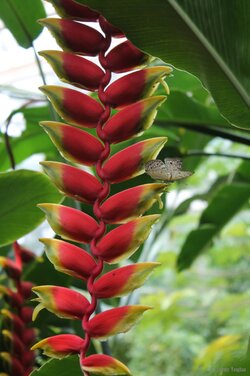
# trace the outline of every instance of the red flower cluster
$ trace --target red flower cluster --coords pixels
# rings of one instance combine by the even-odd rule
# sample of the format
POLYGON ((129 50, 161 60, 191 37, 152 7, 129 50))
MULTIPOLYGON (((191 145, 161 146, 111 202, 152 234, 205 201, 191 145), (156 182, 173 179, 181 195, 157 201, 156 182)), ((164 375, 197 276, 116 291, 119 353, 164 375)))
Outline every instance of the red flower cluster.
POLYGON ((0 286, 0 292, 4 297, 6 301, 6 306, 1 310, 1 314, 3 321, 3 331, 2 329, 3 344, 0 355, 6 368, 6 375, 15 376, 28 376, 33 369, 34 361, 34 353, 30 349, 31 344, 35 342, 36 336, 35 329, 31 327, 33 309, 26 305, 27 300, 31 297, 33 283, 26 281, 21 281, 23 265, 34 260, 35 255, 15 242, 13 246, 14 250, 15 259, 13 260, 4 257, 0 257, 0 264, 5 270, 9 278, 9 283, 10 287, 0 286))
POLYGON ((124 149, 110 157, 111 146, 136 136, 151 126, 156 115, 158 107, 164 102, 165 96, 151 96, 159 83, 171 72, 171 68, 162 66, 144 67, 151 58, 126 40, 110 50, 113 38, 125 37, 122 32, 107 22, 99 13, 71 0, 49 0, 62 18, 46 19, 39 21, 48 28, 56 39, 63 51, 44 51, 40 54, 49 62, 60 79, 78 88, 98 92, 98 101, 78 90, 56 86, 45 86, 40 89, 46 94, 61 117, 68 123, 46 121, 41 124, 64 158, 70 162, 95 167, 96 177, 78 167, 56 162, 43 162, 44 171, 64 194, 77 200, 93 205, 94 218, 79 210, 67 206, 52 204, 40 204, 40 208, 46 213, 47 219, 54 231, 64 239, 79 243, 90 244, 90 253, 77 246, 63 240, 53 239, 41 239, 45 246, 46 254, 57 270, 86 281, 90 299, 71 289, 57 286, 40 286, 33 289, 38 296, 39 303, 34 312, 34 318, 43 307, 61 317, 82 320, 85 339, 69 334, 62 334, 45 339, 36 344, 33 349, 42 348, 47 355, 60 358, 70 354, 80 354, 80 365, 85 375, 92 373, 100 375, 129 375, 130 372, 126 366, 112 357, 98 354, 86 356, 91 338, 102 340, 110 336, 128 331, 149 307, 138 305, 114 308, 93 316, 97 305, 97 299, 116 297, 129 293, 142 285, 150 273, 158 264, 153 262, 133 264, 115 269, 111 272, 102 275, 104 263, 114 264, 132 255, 148 236, 152 226, 158 219, 158 215, 142 216, 163 193, 167 185, 154 183, 134 187, 123 191, 108 198, 111 184, 122 182, 143 173, 145 162, 155 158, 166 142, 166 138, 162 137, 144 140, 124 149), (112 73, 128 72, 143 67, 110 83, 112 73), (95 28, 85 25, 83 21, 99 22, 102 33, 95 28), (99 66, 82 56, 99 56, 99 66), (106 234, 106 224, 119 225, 106 234), (95 134, 88 132, 88 128, 95 128, 95 134), (116 113, 111 116, 111 109, 115 109, 116 113))

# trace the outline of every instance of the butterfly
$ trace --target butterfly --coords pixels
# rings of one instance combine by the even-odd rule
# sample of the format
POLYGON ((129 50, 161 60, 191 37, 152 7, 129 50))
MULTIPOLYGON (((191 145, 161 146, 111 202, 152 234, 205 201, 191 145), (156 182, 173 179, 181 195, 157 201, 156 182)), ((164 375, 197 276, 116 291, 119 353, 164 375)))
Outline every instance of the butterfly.
POLYGON ((189 171, 183 171, 182 168, 182 160, 178 158, 166 158, 165 157, 164 162, 160 160, 152 160, 147 162, 145 166, 145 172, 152 178, 156 180, 161 180, 169 182, 173 182, 179 180, 185 179, 193 174, 193 172, 189 171))

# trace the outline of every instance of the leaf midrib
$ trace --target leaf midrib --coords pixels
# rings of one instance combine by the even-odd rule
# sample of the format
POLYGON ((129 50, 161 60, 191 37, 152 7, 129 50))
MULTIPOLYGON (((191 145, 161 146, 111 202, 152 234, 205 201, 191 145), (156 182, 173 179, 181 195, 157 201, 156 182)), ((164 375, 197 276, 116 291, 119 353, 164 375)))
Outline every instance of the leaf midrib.
POLYGON ((173 9, 182 19, 199 40, 202 44, 207 50, 211 56, 222 70, 235 88, 248 107, 250 108, 250 98, 245 88, 241 85, 239 81, 235 75, 208 40, 201 32, 188 15, 175 0, 168 0, 169 4, 171 5, 173 9))

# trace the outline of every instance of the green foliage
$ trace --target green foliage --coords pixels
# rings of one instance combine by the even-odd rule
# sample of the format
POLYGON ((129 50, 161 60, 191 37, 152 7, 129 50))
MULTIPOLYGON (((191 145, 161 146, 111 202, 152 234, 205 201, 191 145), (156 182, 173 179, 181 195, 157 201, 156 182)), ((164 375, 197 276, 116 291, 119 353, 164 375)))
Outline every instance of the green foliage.
MULTIPOLYGON (((195 259, 212 241, 214 237, 248 201, 250 196, 250 176, 249 174, 245 176, 245 182, 237 181, 237 174, 234 182, 223 185, 212 198, 207 208, 203 212, 200 218, 198 229, 193 230, 187 237, 182 247, 177 263, 179 270, 182 270, 190 266, 195 259)), ((240 166, 240 171, 249 171, 249 163, 245 162, 240 166)))
POLYGON ((239 1, 235 0, 229 2, 225 0, 200 0, 193 2, 182 0, 174 0, 164 1, 160 0, 148 1, 141 0, 133 1, 127 0, 120 2, 117 10, 112 0, 78 0, 78 2, 86 4, 95 9, 99 10, 111 22, 122 29, 126 34, 137 46, 151 55, 156 56, 180 69, 186 70, 199 78, 204 86, 210 91, 220 111, 232 124, 246 129, 250 128, 249 106, 250 102, 248 93, 250 84, 249 77, 246 73, 250 58, 249 49, 249 26, 248 15, 250 8, 250 3, 246 0, 239 1), (237 24, 237 28, 232 33, 232 26, 237 24))
POLYGON ((39 203, 46 202, 59 202, 62 198, 55 187, 52 184, 47 177, 40 173, 26 170, 17 170, 19 171, 8 172, 0 174, 0 202, 1 200, 0 215, 1 219, 0 226, 0 244, 3 245, 9 244, 36 228, 44 219, 42 212, 35 206, 39 203))
POLYGON ((70 375, 73 376, 82 376, 82 373, 79 366, 79 361, 77 356, 71 356, 60 360, 58 360, 52 359, 48 361, 38 370, 32 372, 30 376, 53 376, 57 375, 64 376, 68 376, 69 374, 69 369, 70 371, 70 375))
POLYGON ((16 40, 18 44, 22 47, 27 48, 31 47, 33 42, 38 36, 42 32, 42 27, 37 23, 37 19, 46 17, 45 10, 41 1, 39 0, 25 0, 25 2, 22 0, 1 0, 0 5, 0 17, 3 21, 5 25, 10 31, 16 40))

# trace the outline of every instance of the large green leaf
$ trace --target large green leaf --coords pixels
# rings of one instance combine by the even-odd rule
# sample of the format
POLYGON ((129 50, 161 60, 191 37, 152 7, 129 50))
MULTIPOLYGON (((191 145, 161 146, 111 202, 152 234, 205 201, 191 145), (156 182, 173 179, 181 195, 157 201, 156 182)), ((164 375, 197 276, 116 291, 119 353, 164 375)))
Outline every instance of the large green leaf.
POLYGON ((250 186, 249 163, 243 162, 238 170, 238 174, 236 176, 235 181, 230 184, 227 184, 221 187, 216 193, 210 202, 208 206, 201 215, 199 227, 190 232, 183 245, 177 261, 178 270, 182 270, 190 266, 195 259, 210 245, 214 238, 221 230, 248 201, 250 197, 250 186))
POLYGON ((16 40, 18 44, 22 47, 27 48, 31 47, 32 43, 38 36, 42 30, 42 26, 37 23, 37 19, 46 17, 46 13, 41 0, 0 0, 0 17, 3 21, 5 25, 10 31, 16 40))
MULTIPOLYGON (((14 157, 16 165, 32 155, 38 153, 43 153, 50 158, 55 159, 56 155, 58 159, 59 154, 51 141, 44 130, 39 126, 39 122, 43 120, 47 120, 51 118, 50 112, 48 106, 44 106, 40 107, 35 107, 16 110, 15 109, 16 113, 20 113, 24 116, 26 129, 20 136, 16 137, 9 137, 11 147, 14 157)), ((10 168, 10 163, 8 154, 6 152, 6 147, 4 141, 0 139, 0 161, 1 159, 0 171, 4 171, 10 168)))
POLYGON ((122 0, 115 6, 113 0, 78 0, 78 2, 87 4, 91 7, 99 10, 106 18, 125 32, 128 38, 134 42, 138 47, 150 54, 156 56, 180 69, 186 70, 199 78, 203 84, 211 93, 220 111, 232 124, 246 129, 250 129, 250 99, 248 94, 250 86, 250 76, 247 72, 250 65, 250 33, 248 15, 250 11, 250 2, 246 0, 198 0, 194 1, 182 0, 122 0))
POLYGON ((24 170, 19 170, 0 174, 0 200, 1 204, 0 209, 0 216, 1 220, 0 225, 0 246, 11 243, 31 231, 44 220, 44 214, 35 206, 39 203, 48 202, 60 202, 62 197, 57 190, 45 175, 34 171, 24 170))
POLYGON ((82 373, 79 366, 79 360, 77 356, 71 356, 60 360, 56 359, 52 359, 46 362, 40 369, 36 370, 31 373, 31 376, 53 376, 57 375, 64 376, 68 376, 70 373, 70 376, 82 376, 82 373))

